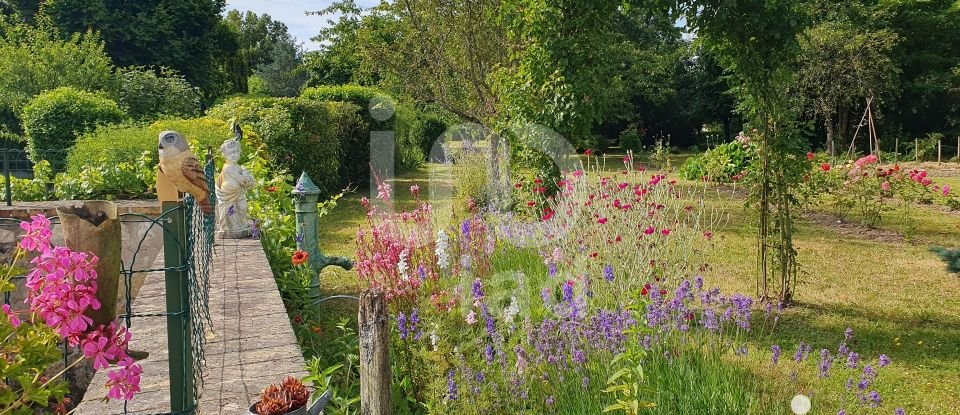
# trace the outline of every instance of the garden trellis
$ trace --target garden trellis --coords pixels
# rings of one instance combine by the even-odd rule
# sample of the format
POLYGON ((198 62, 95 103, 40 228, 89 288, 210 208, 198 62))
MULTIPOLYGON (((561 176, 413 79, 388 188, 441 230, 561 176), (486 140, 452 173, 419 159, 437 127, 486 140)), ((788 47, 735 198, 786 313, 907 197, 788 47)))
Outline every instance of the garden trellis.
MULTIPOLYGON (((167 348, 169 355, 170 411, 165 414, 195 414, 202 385, 204 362, 204 345, 205 333, 210 321, 208 306, 210 263, 212 263, 214 222, 212 218, 203 215, 195 201, 188 195, 181 202, 163 202, 161 213, 156 217, 135 213, 120 214, 119 219, 122 225, 140 227, 131 246, 133 251, 128 260, 121 263, 120 275, 124 285, 122 305, 117 312, 118 320, 129 330, 136 332, 135 322, 140 318, 165 317, 167 322, 167 348), (140 313, 133 306, 134 276, 160 272, 164 274, 166 291, 166 307, 164 312, 140 313), (158 229, 163 239, 163 265, 158 267, 148 260, 146 267, 138 267, 138 257, 144 254, 145 243, 151 236, 155 237, 158 229)), ((68 359, 72 348, 63 344, 64 366, 69 365, 68 359)), ((20 220, 3 218, 0 223, 18 227, 20 220)), ((208 179, 212 181, 212 159, 208 159, 206 171, 208 179)), ((3 304, 10 304, 12 299, 9 292, 3 295, 3 304)), ((17 276, 12 279, 19 284, 25 280, 26 276, 17 276)), ((59 218, 51 218, 53 223, 59 224, 59 218)), ((125 404, 123 413, 128 413, 125 404)))

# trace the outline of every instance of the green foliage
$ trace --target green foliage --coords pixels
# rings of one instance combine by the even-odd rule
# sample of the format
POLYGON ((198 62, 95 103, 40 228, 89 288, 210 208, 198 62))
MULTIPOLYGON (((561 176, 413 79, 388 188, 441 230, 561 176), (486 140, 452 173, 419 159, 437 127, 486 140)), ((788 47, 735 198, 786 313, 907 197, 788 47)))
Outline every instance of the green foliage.
MULTIPOLYGON (((439 136, 432 135, 441 128, 439 124, 443 122, 440 117, 420 113, 412 106, 399 101, 380 90, 375 88, 352 85, 323 86, 304 89, 302 98, 324 101, 340 101, 349 102, 358 106, 358 115, 368 123, 371 131, 394 131, 396 141, 395 154, 396 169, 403 171, 415 168, 421 165, 433 144, 439 136)), ((347 154, 356 154, 362 160, 369 160, 369 139, 347 146, 353 150, 347 154), (367 146, 366 151, 358 146, 367 146)), ((443 130, 447 129, 444 123, 443 130)))
POLYGON ((64 38, 48 23, 32 26, 14 23, 4 16, 0 16, 0 138, 22 134, 18 113, 30 100, 43 91, 63 86, 69 86, 84 90, 93 91, 105 89, 111 82, 112 63, 104 51, 103 43, 94 35, 89 33, 77 34, 64 38))
POLYGON ((288 41, 274 44, 270 62, 261 64, 256 67, 254 72, 263 82, 265 91, 267 95, 278 97, 290 97, 297 96, 308 80, 309 74, 301 66, 303 53, 300 46, 288 41))
MULTIPOLYGON (((931 161, 936 159, 938 148, 938 146, 945 138, 944 134, 940 133, 929 133, 925 137, 916 139, 914 145, 909 145, 909 150, 903 160, 931 161)), ((908 145, 911 143, 901 143, 904 145, 908 145)))
POLYGON ((103 96, 67 87, 61 87, 41 94, 24 107, 21 117, 27 138, 27 149, 33 162, 38 162, 45 152, 50 152, 46 158, 52 165, 55 171, 64 169, 64 156, 56 151, 70 149, 80 135, 92 131, 100 124, 119 123, 126 115, 115 102, 103 96))
POLYGON ((195 116, 200 112, 200 92, 189 84, 186 79, 170 69, 161 67, 156 70, 145 67, 130 67, 118 69, 116 73, 117 82, 112 94, 120 105, 133 119, 147 121, 168 117, 180 117, 187 118, 195 116))
POLYGON ((639 127, 635 124, 631 124, 628 128, 622 131, 619 136, 621 150, 627 151, 640 152, 643 146, 643 136, 639 127))
POLYGON ((705 178, 711 181, 722 182, 730 182, 737 176, 742 174, 748 169, 756 155, 756 147, 748 144, 744 144, 738 141, 735 141, 720 145, 701 154, 688 158, 680 169, 680 173, 683 178, 690 180, 701 180, 705 178))
POLYGON ((121 200, 128 199, 149 198, 153 196, 157 171, 155 157, 152 152, 146 152, 133 161, 109 162, 103 159, 97 159, 84 165, 80 170, 57 175, 54 185, 55 192, 57 199, 64 200, 117 199, 121 200))
POLYGON ((206 99, 210 99, 230 88, 222 84, 229 83, 220 72, 217 59, 224 52, 225 33, 220 30, 222 18, 220 14, 225 6, 225 0, 165 0, 145 2, 136 2, 109 0, 53 0, 44 2, 44 10, 58 27, 69 33, 84 33, 92 28, 98 32, 104 43, 108 54, 118 66, 136 66, 143 65, 168 67, 184 75, 190 83, 199 87, 206 99))
MULTIPOLYGON (((212 148, 215 153, 223 141, 233 137, 229 124, 219 119, 207 117, 192 119, 174 119, 157 121, 148 125, 120 125, 103 127, 80 138, 67 156, 67 170, 73 175, 77 175, 94 160, 100 164, 99 168, 107 168, 140 159, 144 155, 149 156, 149 162, 155 165, 157 161, 157 141, 160 131, 173 130, 182 133, 197 156, 202 158, 208 148, 212 148)), ((245 138, 242 142, 244 158, 248 156, 260 140, 255 133, 245 131, 245 138)))
POLYGON ((211 110, 211 116, 225 120, 235 119, 242 123, 251 125, 266 146, 267 156, 272 166, 284 171, 298 172, 306 171, 326 195, 331 195, 349 183, 367 183, 360 170, 368 171, 366 166, 352 161, 369 159, 354 157, 350 146, 360 143, 369 147, 369 134, 366 125, 358 115, 359 109, 350 103, 324 102, 301 98, 276 98, 254 99, 234 98, 211 110), (340 163, 349 159, 351 163, 340 163))
MULTIPOLYGON (((42 201, 52 199, 47 185, 54 182, 54 175, 49 162, 45 161, 41 161, 34 164, 33 169, 33 177, 29 179, 24 179, 11 177, 11 199, 17 201, 42 201)), ((5 186, 6 182, 5 177, 0 177, 0 184, 5 186)))

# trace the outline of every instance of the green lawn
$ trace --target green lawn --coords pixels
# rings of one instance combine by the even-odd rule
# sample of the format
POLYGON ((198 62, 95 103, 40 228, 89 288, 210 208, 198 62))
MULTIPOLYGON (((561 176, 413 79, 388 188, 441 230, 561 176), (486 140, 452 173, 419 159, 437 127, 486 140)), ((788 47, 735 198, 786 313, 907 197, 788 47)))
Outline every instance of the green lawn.
MULTIPOLYGON (((834 352, 845 328, 852 327, 855 332, 854 349, 864 356, 873 358, 882 353, 889 355, 894 363, 882 372, 880 390, 889 411, 895 406, 903 406, 909 414, 954 414, 960 402, 960 278, 946 273, 941 262, 927 250, 932 245, 960 246, 960 216, 918 206, 913 220, 906 220, 896 212, 887 212, 879 228, 906 234, 907 238, 859 235, 856 226, 841 233, 827 222, 819 223, 799 218, 795 239, 801 271, 801 282, 796 295, 797 305, 786 310, 779 326, 771 336, 752 340, 759 349, 768 350, 771 343, 780 343, 788 360, 799 341, 811 342, 815 350, 826 348, 834 352)), ((753 294, 755 289, 755 211, 744 207, 743 201, 728 190, 712 193, 709 206, 722 209, 730 215, 727 224, 716 232, 716 247, 708 260, 712 267, 705 275, 708 285, 717 285, 727 290, 753 294)), ((326 254, 353 256, 355 233, 365 222, 359 193, 344 198, 333 212, 321 220, 321 244, 326 254)), ((400 176, 395 190, 401 205, 410 203, 408 187, 417 183, 428 197, 427 177, 444 169, 434 165, 400 176)), ((358 292, 356 273, 332 269, 322 278, 326 294, 358 292)), ((355 303, 324 304, 330 318, 355 317, 355 303)), ((607 156, 611 170, 615 169, 621 156, 607 156)), ((960 190, 960 177, 949 177, 950 184, 960 190)), ((840 390, 845 379, 838 379, 833 390, 840 390)), ((768 354, 755 356, 759 366, 768 354)))

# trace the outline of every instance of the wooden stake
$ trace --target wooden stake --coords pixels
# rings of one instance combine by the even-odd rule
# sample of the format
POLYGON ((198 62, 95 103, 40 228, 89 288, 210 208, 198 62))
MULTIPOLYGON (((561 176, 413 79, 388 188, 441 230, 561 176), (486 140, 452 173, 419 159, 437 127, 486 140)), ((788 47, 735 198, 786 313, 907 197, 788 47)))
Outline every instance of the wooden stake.
POLYGON ((360 377, 360 414, 365 415, 390 415, 392 411, 391 395, 392 391, 391 383, 392 379, 389 351, 390 343, 389 339, 390 333, 386 305, 383 293, 375 288, 361 292, 358 316, 360 355, 359 373, 360 377))
POLYGON ((915 138, 915 161, 919 161, 919 139, 917 138, 915 138))
POLYGON ((942 140, 938 140, 938 164, 940 164, 942 160, 942 140))

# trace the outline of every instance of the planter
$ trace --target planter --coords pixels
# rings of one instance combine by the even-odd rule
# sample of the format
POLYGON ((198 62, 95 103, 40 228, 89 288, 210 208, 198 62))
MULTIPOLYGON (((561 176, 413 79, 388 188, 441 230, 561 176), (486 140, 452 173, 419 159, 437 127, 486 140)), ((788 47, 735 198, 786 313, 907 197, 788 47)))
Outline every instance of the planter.
MULTIPOLYGON (((284 415, 307 415, 306 406, 304 406, 286 413, 284 415)), ((255 409, 258 402, 256 402, 249 407, 249 415, 259 415, 255 409)))
MULTIPOLYGON (((329 401, 331 397, 331 392, 327 390, 317 398, 309 408, 306 406, 299 408, 285 414, 283 415, 317 415, 321 414, 326 405, 329 401)), ((256 402, 248 408, 249 415, 259 415, 255 410, 256 404, 260 402, 256 402)))

